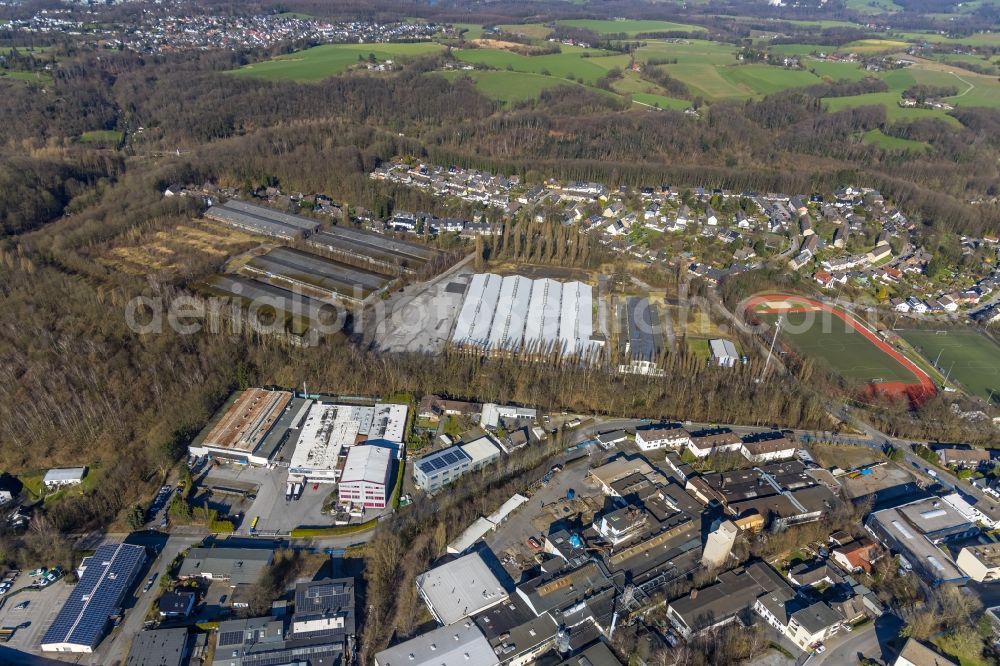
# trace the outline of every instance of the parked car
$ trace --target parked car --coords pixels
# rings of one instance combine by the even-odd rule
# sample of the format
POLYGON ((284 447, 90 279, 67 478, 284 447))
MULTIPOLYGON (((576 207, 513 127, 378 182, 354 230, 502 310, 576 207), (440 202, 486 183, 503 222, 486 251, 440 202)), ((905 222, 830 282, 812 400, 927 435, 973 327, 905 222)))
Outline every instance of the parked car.
POLYGON ((24 601, 19 603, 13 607, 13 610, 22 610, 26 609, 29 605, 30 604, 30 600, 26 600, 24 601))
POLYGON ((527 543, 531 548, 535 550, 540 550, 541 546, 540 542, 534 537, 529 537, 527 543))
POLYGON ((42 567, 33 570, 29 572, 30 576, 34 577, 45 574, 47 571, 47 567, 42 567))

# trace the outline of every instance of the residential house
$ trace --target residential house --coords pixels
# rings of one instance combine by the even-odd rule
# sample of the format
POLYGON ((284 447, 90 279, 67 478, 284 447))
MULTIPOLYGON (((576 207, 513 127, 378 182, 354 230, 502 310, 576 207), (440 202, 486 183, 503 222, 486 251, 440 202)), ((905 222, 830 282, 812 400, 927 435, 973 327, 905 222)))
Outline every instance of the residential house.
POLYGON ((637 445, 641 450, 646 451, 663 448, 682 449, 690 443, 689 433, 678 423, 658 423, 637 426, 635 440, 637 445))

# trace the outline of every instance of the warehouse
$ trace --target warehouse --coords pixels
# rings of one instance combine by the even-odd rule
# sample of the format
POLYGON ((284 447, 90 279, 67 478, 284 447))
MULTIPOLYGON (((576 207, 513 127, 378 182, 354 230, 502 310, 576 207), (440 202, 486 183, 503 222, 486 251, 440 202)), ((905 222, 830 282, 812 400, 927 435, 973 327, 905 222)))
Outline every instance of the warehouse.
POLYGON ((80 485, 87 473, 87 467, 76 467, 74 468, 54 468, 47 471, 43 478, 43 484, 46 489, 56 488, 68 485, 80 485))
POLYGON ((416 577, 416 584, 418 592, 432 614, 441 624, 450 625, 502 602, 507 598, 508 594, 479 552, 474 552, 429 570, 416 577))
POLYGON ((731 341, 724 339, 713 339, 709 341, 710 349, 713 361, 721 367, 733 367, 738 363, 740 359, 735 346, 731 341))
POLYGON ((392 453, 389 449, 379 446, 358 445, 349 449, 338 487, 338 496, 341 502, 361 505, 365 508, 381 509, 385 508, 389 493, 390 475, 392 464, 392 453))
POLYGON ((91 558, 88 565, 41 641, 41 649, 46 652, 91 653, 104 637, 111 623, 111 618, 119 613, 126 596, 130 591, 144 564, 146 556, 145 547, 119 543, 100 546, 91 558))
POLYGON ((333 327, 341 318, 342 311, 330 303, 259 281, 237 276, 223 275, 216 275, 205 282, 208 291, 224 298, 230 298, 247 308, 247 320, 258 330, 265 332, 274 332, 275 326, 280 330, 282 325, 287 322, 291 324, 295 320, 307 320, 314 324, 326 324, 333 327), (276 320, 272 320, 271 310, 279 315, 276 320))
POLYGON ((603 340, 594 336, 592 287, 579 282, 560 283, 549 279, 532 280, 518 275, 502 277, 494 274, 476 274, 471 279, 452 333, 452 344, 462 348, 496 354, 502 353, 539 355, 553 353, 573 358, 592 359, 603 347, 603 340))
POLYGON ((315 402, 306 415, 291 458, 289 474, 300 475, 313 482, 334 482, 338 479, 341 460, 355 444, 368 440, 387 440, 394 443, 400 443, 404 437, 408 406, 388 403, 377 403, 373 406, 349 405, 315 402))
POLYGON ((242 268, 244 272, 297 287, 324 298, 361 302, 373 293, 383 288, 389 281, 389 277, 361 269, 316 255, 279 246, 262 256, 255 257, 242 268))
POLYGON ((266 439, 280 442, 280 428, 286 431, 295 415, 305 404, 301 401, 293 401, 293 394, 287 391, 276 391, 259 388, 251 388, 233 394, 209 424, 189 447, 189 454, 195 456, 213 456, 233 460, 244 464, 267 465, 277 446, 265 446, 266 439))
POLYGON ((307 242, 314 247, 350 261, 362 261, 375 271, 398 275, 402 273, 413 274, 443 255, 436 249, 369 232, 338 225, 310 237, 307 242))
POLYGON ((624 304, 619 305, 620 346, 623 363, 620 367, 619 371, 639 374, 659 374, 658 365, 663 347, 662 329, 657 308, 647 298, 629 297, 624 304))
POLYGON ((320 226, 319 222, 302 217, 286 214, 267 207, 250 204, 236 200, 231 200, 226 203, 210 207, 205 213, 206 217, 254 234, 260 234, 288 240, 298 239, 313 232, 320 226))

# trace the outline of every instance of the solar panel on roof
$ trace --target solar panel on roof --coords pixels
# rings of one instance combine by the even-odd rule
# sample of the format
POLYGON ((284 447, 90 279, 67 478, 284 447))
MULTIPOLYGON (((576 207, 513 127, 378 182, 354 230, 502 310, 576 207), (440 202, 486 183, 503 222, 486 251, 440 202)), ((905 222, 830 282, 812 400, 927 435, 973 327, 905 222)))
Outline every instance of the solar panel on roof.
POLYGON ((221 647, 225 646, 238 645, 243 643, 243 631, 228 631, 220 633, 219 637, 218 644, 221 647))

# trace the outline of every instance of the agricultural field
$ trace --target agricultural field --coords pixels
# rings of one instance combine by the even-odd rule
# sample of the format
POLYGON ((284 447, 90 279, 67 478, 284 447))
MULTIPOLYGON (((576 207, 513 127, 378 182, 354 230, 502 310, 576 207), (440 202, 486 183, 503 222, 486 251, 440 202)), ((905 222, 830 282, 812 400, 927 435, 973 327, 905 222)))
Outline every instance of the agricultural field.
POLYGON ((868 14, 893 13, 900 12, 903 8, 891 0, 847 0, 845 4, 847 9, 868 14))
POLYGON ((445 50, 442 45, 430 42, 415 43, 341 44, 330 44, 318 46, 294 53, 280 56, 263 62, 250 64, 230 72, 232 75, 271 80, 288 80, 302 82, 312 82, 319 81, 344 71, 359 63, 359 58, 367 59, 371 53, 380 61, 389 60, 399 60, 437 53, 445 50))
POLYGON ((827 77, 833 81, 839 81, 843 80, 852 81, 860 81, 870 74, 862 69, 855 63, 830 61, 810 58, 806 58, 801 61, 803 65, 807 70, 815 72, 819 77, 827 77))
POLYGON ((1000 346, 986 336, 974 330, 950 330, 943 334, 928 330, 896 330, 898 334, 932 364, 936 361, 939 369, 959 383, 969 392, 984 399, 989 399, 992 390, 994 401, 1000 401, 1000 346))
POLYGON ((608 20, 586 19, 574 19, 570 20, 559 20, 558 24, 589 30, 598 34, 624 34, 629 37, 645 33, 668 32, 706 32, 705 28, 697 25, 685 24, 654 20, 608 20))
POLYGON ((903 49, 910 45, 906 42, 889 39, 864 39, 846 44, 838 48, 838 52, 843 53, 873 54, 896 51, 903 49))
POLYGON ((504 32, 515 34, 520 34, 532 39, 537 39, 541 40, 547 38, 552 31, 551 28, 539 23, 531 24, 505 24, 495 26, 504 32))
POLYGON ((457 31, 465 29, 464 38, 468 40, 477 39, 482 37, 484 31, 482 26, 477 24, 461 23, 452 23, 452 28, 457 31))
POLYGON ((737 49, 735 45, 705 40, 680 40, 676 41, 656 40, 650 40, 635 51, 635 57, 639 62, 646 63, 652 60, 676 60, 678 64, 728 65, 737 63, 736 56, 737 49))
POLYGON ((752 95, 765 95, 791 88, 808 86, 819 82, 815 75, 805 70, 789 69, 763 64, 751 64, 718 68, 723 78, 738 88, 752 95))
POLYGON ((813 53, 828 53, 834 48, 828 45, 796 43, 797 44, 780 44, 768 45, 768 51, 777 55, 783 56, 798 55, 805 55, 813 53))
POLYGON ((571 46, 562 46, 562 53, 536 56, 526 56, 504 50, 481 48, 454 51, 455 57, 462 62, 485 65, 494 69, 545 75, 563 79, 575 79, 591 85, 604 76, 611 66, 625 67, 628 63, 628 55, 620 55, 605 57, 581 57, 585 54, 597 56, 610 56, 607 52, 571 46))
POLYGON ((887 150, 902 150, 923 152, 929 149, 930 145, 925 142, 911 140, 885 135, 880 130, 875 129, 864 133, 861 140, 865 143, 876 145, 887 150))
POLYGON ((914 43, 928 43, 982 47, 1000 47, 1000 32, 985 32, 959 38, 952 38, 941 34, 929 32, 895 32, 888 35, 894 39, 899 39, 914 43))
POLYGON ((536 74, 520 72, 502 71, 452 71, 437 73, 452 80, 465 76, 469 76, 475 82, 477 90, 489 97, 509 104, 529 99, 537 98, 545 90, 561 86, 580 86, 580 84, 564 79, 536 74))
POLYGON ((682 111, 690 107, 691 101, 656 94, 639 92, 631 94, 633 102, 646 106, 663 109, 681 110, 682 111))

